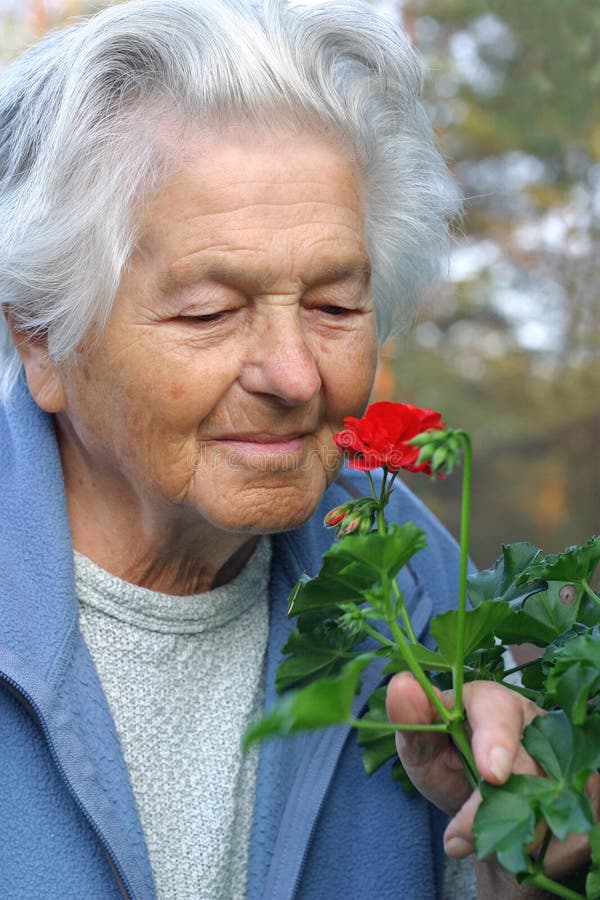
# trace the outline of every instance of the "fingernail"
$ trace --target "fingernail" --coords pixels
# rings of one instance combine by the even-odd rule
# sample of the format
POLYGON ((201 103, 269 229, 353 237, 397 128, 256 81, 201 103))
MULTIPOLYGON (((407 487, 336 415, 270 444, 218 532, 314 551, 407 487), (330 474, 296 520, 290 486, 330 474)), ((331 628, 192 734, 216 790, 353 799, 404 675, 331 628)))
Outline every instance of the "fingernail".
POLYGON ((473 843, 461 837, 455 836, 445 841, 444 849, 447 855, 459 858, 463 858, 473 852, 473 843))
POLYGON ((507 750, 501 746, 496 746, 491 749, 489 756, 489 767, 491 772, 499 782, 504 782, 509 776, 511 768, 511 758, 507 750))

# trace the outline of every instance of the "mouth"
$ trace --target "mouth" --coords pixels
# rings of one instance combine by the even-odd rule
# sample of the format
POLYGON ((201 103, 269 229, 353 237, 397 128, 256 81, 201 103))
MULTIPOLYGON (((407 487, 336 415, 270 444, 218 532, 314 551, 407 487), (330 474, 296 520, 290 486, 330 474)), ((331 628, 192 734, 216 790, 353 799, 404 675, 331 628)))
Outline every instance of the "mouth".
POLYGON ((243 433, 218 436, 211 439, 210 443, 217 443, 242 453, 255 453, 260 455, 296 452, 302 448, 304 439, 308 436, 308 432, 283 434, 262 432, 260 433, 243 433))

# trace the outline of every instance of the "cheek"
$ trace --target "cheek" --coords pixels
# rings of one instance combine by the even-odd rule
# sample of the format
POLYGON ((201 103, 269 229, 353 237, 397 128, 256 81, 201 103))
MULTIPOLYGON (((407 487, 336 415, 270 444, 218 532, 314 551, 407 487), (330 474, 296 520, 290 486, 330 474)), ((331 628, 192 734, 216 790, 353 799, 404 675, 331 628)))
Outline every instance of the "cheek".
MULTIPOLYGON (((130 359, 127 365, 120 365, 122 358, 97 357, 86 363, 70 381, 67 392, 68 398, 67 414, 86 449, 96 457, 118 464, 126 468, 130 465, 146 467, 149 457, 160 455, 160 447, 170 427, 166 420, 176 406, 171 395, 165 392, 165 369, 157 364, 154 370, 134 365, 130 359)), ((180 383, 173 379, 173 387, 176 395, 182 395, 180 383)))
POLYGON ((336 422, 341 428, 344 417, 351 415, 358 416, 362 415, 371 397, 377 365, 377 347, 374 341, 359 343, 342 356, 338 356, 329 362, 326 383, 330 421, 336 422))

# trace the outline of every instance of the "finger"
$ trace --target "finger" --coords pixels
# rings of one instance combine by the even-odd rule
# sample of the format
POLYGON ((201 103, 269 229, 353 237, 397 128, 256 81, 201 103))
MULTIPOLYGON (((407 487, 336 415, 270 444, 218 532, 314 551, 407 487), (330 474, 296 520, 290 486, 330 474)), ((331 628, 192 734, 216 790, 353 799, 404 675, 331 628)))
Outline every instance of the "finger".
POLYGON ((558 880, 574 872, 588 867, 591 855, 589 839, 587 835, 571 833, 562 841, 552 839, 545 856, 543 866, 544 872, 552 878, 558 880))
MULTIPOLYGON (((456 754, 454 745, 446 733, 418 732, 399 732, 396 736, 396 744, 399 756, 411 781, 418 790, 433 803, 450 815, 454 814, 466 800, 471 791, 462 766, 456 754)), ((413 725, 428 725, 438 720, 438 714, 416 680, 409 673, 401 673, 393 678, 388 687, 387 702, 388 715, 392 721, 413 725)), ((437 694, 446 704, 449 700, 437 690, 437 694)))
MULTIPOLYGON (((410 725, 428 725, 440 720, 439 716, 417 681, 410 673, 403 672, 394 676, 387 687, 386 706, 388 718, 393 722, 410 725)), ((446 735, 418 732, 397 732, 396 742, 399 753, 405 766, 419 766, 429 763, 448 743, 446 735)), ((435 692, 443 699, 440 691, 435 692)))
MULTIPOLYGON (((588 835, 572 833, 562 841, 552 838, 544 858, 544 872, 553 878, 559 880, 574 871, 581 870, 589 867, 591 853, 588 835)), ((600 818, 600 775, 596 772, 591 775, 586 785, 586 793, 590 802, 595 822, 600 818)))
MULTIPOLYGON (((468 799, 447 826, 444 837, 445 848, 448 855, 461 858, 473 852, 474 846, 473 828, 475 816, 481 802, 481 794, 477 789, 468 799)), ((537 775, 541 774, 541 769, 529 755, 520 747, 515 757, 514 768, 514 773, 537 775)), ((544 835, 541 831, 532 845, 536 847, 541 844, 544 835)), ((540 822, 540 828, 545 824, 540 822)))
POLYGON ((444 849, 448 856, 461 859, 465 857, 474 851, 473 824, 475 816, 481 802, 481 794, 477 789, 471 795, 448 825, 444 833, 444 849))
POLYGON ((464 687, 464 697, 465 707, 472 732, 471 743, 477 767, 483 779, 497 785, 505 782, 515 767, 517 758, 522 756, 521 741, 523 729, 541 712, 535 704, 513 691, 507 689, 501 685, 488 682, 472 682, 464 687))
MULTIPOLYGON (((439 720, 439 716, 416 679, 410 672, 402 672, 393 676, 388 686, 386 699, 387 713, 391 721, 407 724, 430 724, 439 720)), ((448 702, 437 688, 432 688, 446 706, 448 702)))

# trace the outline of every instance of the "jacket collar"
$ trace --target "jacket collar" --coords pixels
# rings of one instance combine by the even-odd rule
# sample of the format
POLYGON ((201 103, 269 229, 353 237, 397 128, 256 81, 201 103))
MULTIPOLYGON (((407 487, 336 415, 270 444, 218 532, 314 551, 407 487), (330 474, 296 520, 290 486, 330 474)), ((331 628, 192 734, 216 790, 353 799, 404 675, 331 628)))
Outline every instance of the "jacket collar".
POLYGON ((2 515, 0 519, 0 594, 2 609, 0 620, 0 642, 41 678, 52 685, 58 675, 61 662, 77 625, 77 606, 74 589, 72 549, 60 459, 52 419, 41 411, 33 401, 24 380, 20 380, 5 407, 0 405, 0 495, 2 499, 2 515))
POLYGON ((149 861, 125 765, 110 712, 90 656, 78 628, 78 608, 74 586, 73 555, 60 458, 52 418, 41 411, 34 402, 23 379, 19 382, 6 405, 0 407, 0 495, 3 507, 0 522, 0 684, 17 693, 38 721, 64 785, 96 832, 127 895, 145 900, 155 897, 149 861))

